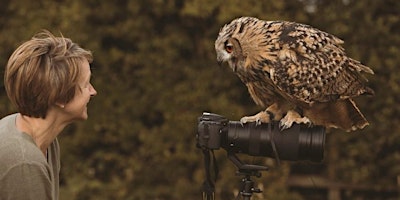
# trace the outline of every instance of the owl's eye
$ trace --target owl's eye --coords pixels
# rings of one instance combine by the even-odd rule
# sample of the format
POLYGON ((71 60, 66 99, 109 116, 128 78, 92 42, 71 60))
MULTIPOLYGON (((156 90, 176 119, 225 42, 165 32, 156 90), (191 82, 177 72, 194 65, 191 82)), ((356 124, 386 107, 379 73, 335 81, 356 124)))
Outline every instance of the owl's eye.
POLYGON ((227 43, 226 45, 225 43, 225 49, 228 53, 232 53, 233 49, 233 45, 231 43, 227 43))

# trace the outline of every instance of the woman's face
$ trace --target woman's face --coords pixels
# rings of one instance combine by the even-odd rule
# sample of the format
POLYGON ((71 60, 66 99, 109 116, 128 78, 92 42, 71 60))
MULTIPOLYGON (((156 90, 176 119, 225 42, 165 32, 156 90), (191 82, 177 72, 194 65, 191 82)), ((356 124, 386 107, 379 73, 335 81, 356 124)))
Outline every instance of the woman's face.
POLYGON ((81 67, 81 73, 80 77, 78 81, 78 88, 73 99, 68 103, 65 106, 63 110, 69 116, 71 121, 81 120, 85 120, 88 118, 87 109, 87 105, 91 97, 96 95, 98 93, 97 92, 91 84, 90 81, 91 73, 89 64, 87 60, 86 60, 82 62, 81 67))

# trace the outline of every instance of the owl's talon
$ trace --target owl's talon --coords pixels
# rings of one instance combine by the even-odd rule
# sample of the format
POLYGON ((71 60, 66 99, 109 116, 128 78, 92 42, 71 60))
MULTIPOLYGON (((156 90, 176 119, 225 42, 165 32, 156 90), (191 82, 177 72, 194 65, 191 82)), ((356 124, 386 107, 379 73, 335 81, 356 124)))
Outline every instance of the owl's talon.
POLYGON ((291 127, 292 127, 293 123, 301 124, 305 124, 309 127, 313 126, 312 125, 312 122, 306 117, 301 117, 297 112, 291 110, 289 110, 285 117, 280 120, 279 127, 281 131, 282 131, 291 127))
POLYGON ((309 128, 313 127, 313 123, 310 121, 309 121, 305 123, 308 128, 309 128))
POLYGON ((263 124, 262 123, 261 119, 257 119, 256 122, 256 126, 263 124))
POLYGON ((244 126, 244 124, 247 123, 246 117, 242 117, 240 120, 240 123, 243 128, 244 126))
POLYGON ((282 131, 291 127, 292 127, 293 123, 293 121, 285 121, 281 120, 279 124, 279 128, 281 132, 282 131))
POLYGON ((256 126, 261 125, 263 123, 269 123, 270 121, 270 119, 269 114, 264 111, 262 111, 257 114, 253 116, 245 116, 240 119, 240 122, 242 126, 246 123, 253 122, 257 123, 256 124, 256 126))

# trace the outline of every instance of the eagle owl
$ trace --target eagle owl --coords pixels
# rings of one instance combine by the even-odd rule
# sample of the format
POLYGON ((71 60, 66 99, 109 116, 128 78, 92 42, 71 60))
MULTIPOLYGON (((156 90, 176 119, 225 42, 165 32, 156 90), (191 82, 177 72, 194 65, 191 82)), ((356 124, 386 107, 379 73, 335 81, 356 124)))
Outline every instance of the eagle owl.
POLYGON ((300 123, 320 125, 330 128, 339 128, 346 131, 350 131, 364 128, 368 123, 352 99, 357 96, 365 94, 373 95, 374 91, 370 88, 365 86, 367 80, 361 73, 374 74, 370 68, 347 56, 344 49, 341 45, 343 41, 335 36, 312 27, 308 25, 284 21, 265 21, 250 17, 240 17, 222 27, 215 42, 218 63, 227 62, 232 69, 247 87, 250 94, 255 103, 266 109, 253 116, 246 116, 240 119, 242 123, 252 122, 267 123, 273 120, 279 121, 282 129, 290 128, 293 123, 300 123))

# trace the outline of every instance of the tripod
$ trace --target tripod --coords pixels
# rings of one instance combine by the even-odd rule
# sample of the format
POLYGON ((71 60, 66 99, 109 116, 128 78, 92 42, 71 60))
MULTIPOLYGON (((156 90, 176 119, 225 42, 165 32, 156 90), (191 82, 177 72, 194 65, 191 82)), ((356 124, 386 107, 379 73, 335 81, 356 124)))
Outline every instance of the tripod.
POLYGON ((237 175, 243 175, 244 177, 241 181, 239 194, 238 198, 240 194, 243 198, 243 200, 250 200, 251 196, 255 193, 260 193, 263 192, 259 189, 254 187, 254 182, 255 181, 251 180, 251 176, 261 177, 261 172, 259 171, 267 171, 269 167, 255 165, 245 164, 241 162, 237 156, 233 153, 228 153, 228 157, 235 165, 238 169, 236 176, 237 175))

